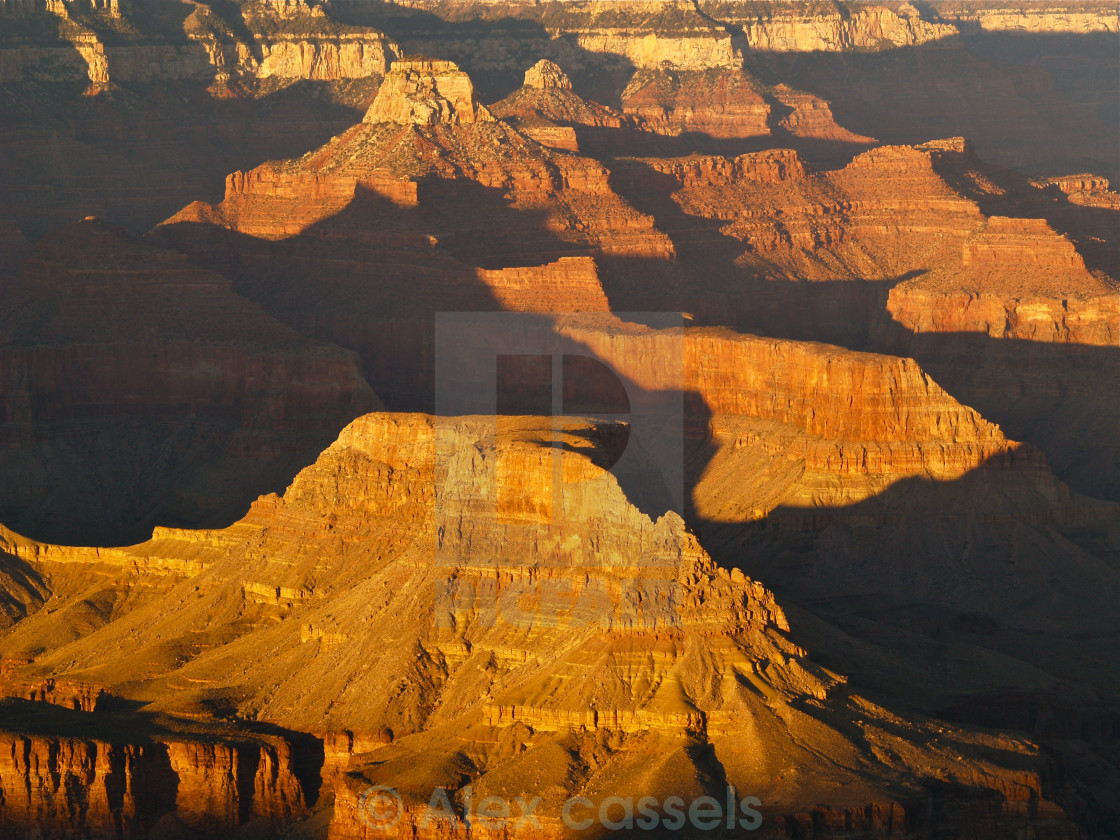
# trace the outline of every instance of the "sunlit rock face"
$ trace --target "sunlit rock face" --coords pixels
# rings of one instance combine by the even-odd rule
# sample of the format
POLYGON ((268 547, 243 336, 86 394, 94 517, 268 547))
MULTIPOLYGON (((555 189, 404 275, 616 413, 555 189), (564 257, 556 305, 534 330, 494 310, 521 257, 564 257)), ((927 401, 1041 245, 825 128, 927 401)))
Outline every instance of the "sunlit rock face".
MULTIPOLYGON (((163 714, 184 716, 236 684, 240 714, 293 729, 346 734, 348 747, 336 756, 339 734, 330 735, 333 762, 351 773, 327 778, 336 800, 330 836, 366 837, 359 798, 370 783, 397 787, 420 823, 427 785, 439 782, 456 794, 463 783, 443 770, 465 748, 475 756, 474 790, 512 798, 522 794, 526 766, 549 777, 539 815, 562 834, 563 801, 605 783, 697 796, 733 785, 790 814, 827 809, 841 824, 878 825, 884 819, 921 820, 922 788, 908 777, 968 779, 969 787, 998 792, 1002 806, 984 818, 1073 836, 1060 810, 1040 800, 1036 748, 1019 739, 974 733, 919 719, 900 730, 892 713, 859 695, 842 676, 820 667, 791 639, 789 621, 771 593, 755 580, 716 565, 674 512, 645 514, 627 498, 621 477, 604 468, 620 439, 610 424, 569 416, 557 430, 547 417, 435 417, 413 414, 373 414, 356 420, 281 496, 261 498, 243 520, 221 532, 159 531, 149 543, 105 553, 40 545, 6 532, 5 549, 57 578, 56 608, 33 613, 0 647, 12 659, 29 644, 47 645, 23 672, 78 671, 113 694, 141 695, 163 714), (133 583, 94 641, 63 644, 87 589, 114 580, 133 583), (726 777, 708 779, 711 759, 698 745, 709 744, 726 777), (596 756, 595 763, 571 765, 569 750, 596 756), (800 769, 794 781, 774 771, 793 762, 800 769)), ((251 798, 242 803, 241 760, 231 750, 168 742, 165 756, 179 782, 173 815, 186 825, 230 826, 242 807, 272 815, 300 808, 301 788, 287 777, 284 752, 258 753, 251 798)), ((47 784, 18 761, 0 776, 4 785, 31 782, 31 797, 48 796, 47 784)), ((943 795, 937 799, 947 818, 966 824, 975 817, 966 800, 943 795)), ((162 741, 141 755, 163 760, 162 741)), ((10 817, 17 826, 28 820, 20 809, 10 817)))
POLYGON ((386 122, 427 126, 443 123, 452 125, 465 124, 492 119, 485 107, 476 101, 471 79, 452 62, 421 58, 415 59, 406 58, 394 62, 364 119, 365 123, 381 123, 386 122))
POLYGON ((414 1, 343 6, 292 1, 184 5, 0 1, 0 684, 0 837, 489 840, 588 839, 562 820, 568 798, 756 796, 766 838, 1104 838, 1116 834, 1116 677, 1120 616, 1120 261, 1115 184, 1116 10, 1097 4, 850 3, 414 1), (540 826, 425 822, 434 787, 460 818, 487 796, 534 801, 540 826), (399 791, 403 811, 389 833, 369 824, 371 786, 399 791))
POLYGON ((572 90, 572 84, 566 73, 556 64, 546 59, 542 59, 525 73, 524 86, 541 89, 554 88, 564 90, 572 90))

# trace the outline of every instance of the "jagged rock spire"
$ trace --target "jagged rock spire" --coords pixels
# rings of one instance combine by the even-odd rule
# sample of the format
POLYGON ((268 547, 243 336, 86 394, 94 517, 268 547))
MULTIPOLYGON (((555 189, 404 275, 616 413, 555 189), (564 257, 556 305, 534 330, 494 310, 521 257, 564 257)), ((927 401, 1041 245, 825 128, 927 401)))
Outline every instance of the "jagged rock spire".
POLYGON ((568 76, 558 65, 547 59, 542 59, 525 72, 524 86, 538 89, 557 88, 571 91, 572 85, 568 76))

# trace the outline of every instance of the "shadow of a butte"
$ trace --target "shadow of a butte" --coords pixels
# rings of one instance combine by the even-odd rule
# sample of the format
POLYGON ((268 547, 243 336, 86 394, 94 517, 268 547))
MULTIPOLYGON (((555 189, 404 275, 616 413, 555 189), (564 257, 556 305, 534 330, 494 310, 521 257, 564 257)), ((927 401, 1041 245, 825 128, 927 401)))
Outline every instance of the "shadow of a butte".
POLYGON ((1115 152, 1115 138, 1120 126, 1120 79, 1114 33, 1065 34, 990 32, 966 36, 953 45, 939 42, 876 52, 746 52, 746 69, 767 84, 785 83, 828 100, 838 123, 855 132, 877 138, 884 143, 921 143, 933 137, 967 136, 973 139, 982 158, 1003 165, 1055 175, 1091 170, 1116 181, 1120 174, 1115 152))

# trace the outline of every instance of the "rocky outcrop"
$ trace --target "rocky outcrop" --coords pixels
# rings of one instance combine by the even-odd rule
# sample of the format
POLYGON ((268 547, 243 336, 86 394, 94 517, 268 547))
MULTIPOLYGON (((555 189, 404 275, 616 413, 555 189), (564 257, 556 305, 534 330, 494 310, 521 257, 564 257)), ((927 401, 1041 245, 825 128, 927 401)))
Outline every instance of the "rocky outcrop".
POLYGON ((1022 298, 1010 298, 1004 293, 978 290, 941 291, 923 288, 922 283, 908 283, 890 290, 888 308, 896 322, 917 333, 979 333, 1002 339, 1008 338, 1048 342, 1065 342, 1108 347, 1114 346, 1120 333, 1120 304, 1117 299, 1120 294, 1104 284, 1100 295, 1086 298, 1027 295, 1022 298))
POLYGON ((296 36, 280 37, 261 41, 259 46, 261 57, 258 63, 246 62, 248 72, 259 79, 308 80, 328 81, 377 77, 387 73, 396 52, 395 45, 374 33, 344 33, 333 37, 300 38, 296 36))
MULTIPOLYGON (((248 173, 236 172, 227 179, 225 200, 216 207, 196 202, 166 222, 168 227, 181 222, 208 222, 254 236, 275 239, 288 238, 322 224, 338 228, 377 216, 393 227, 408 226, 406 241, 414 246, 406 260, 414 263, 416 251, 441 250, 486 264, 539 264, 541 254, 592 253, 621 258, 665 258, 672 247, 650 218, 631 207, 612 190, 607 168, 593 159, 553 153, 492 116, 474 100, 470 80, 450 62, 405 61, 386 78, 364 122, 297 160, 265 164, 248 173), (400 214, 401 208, 422 207, 421 213, 400 214)), ((180 247, 196 248, 184 239, 180 247)))
POLYGON ((791 110, 778 122, 778 127, 787 131, 795 137, 834 141, 844 143, 863 144, 870 145, 876 143, 875 139, 854 133, 837 124, 828 102, 812 94, 796 90, 783 83, 774 87, 774 94, 779 103, 791 110))
POLYGON ((173 739, 152 739, 137 743, 4 732, 0 734, 0 826, 13 838, 80 836, 94 838, 144 836, 158 826, 198 831, 207 836, 222 836, 234 831, 248 832, 247 836, 264 836, 305 811, 303 792, 292 771, 290 747, 279 739, 237 744, 173 739))
POLYGON ((616 129, 632 127, 630 120, 615 110, 584 98, 573 92, 570 79, 559 66, 550 61, 543 59, 526 72, 524 86, 490 108, 494 115, 509 122, 525 135, 546 146, 575 152, 579 151, 578 127, 616 129))
POLYGON ((478 276, 492 293, 497 304, 505 311, 536 313, 609 312, 610 307, 602 286, 594 260, 588 257, 567 257, 543 266, 516 267, 494 270, 478 269, 478 276))
POLYGON ((761 86, 740 70, 647 70, 637 72, 621 95, 623 111, 641 122, 645 129, 664 134, 678 134, 682 132, 697 132, 718 138, 770 135, 770 108, 762 94, 761 86))
POLYGON ((1109 179, 1089 173, 1080 174, 1039 179, 1032 181, 1032 185, 1044 190, 1055 189, 1066 195, 1071 203, 1079 205, 1120 211, 1120 193, 1110 189, 1109 179))
POLYGON ((111 695, 102 687, 74 680, 57 680, 50 678, 39 680, 34 679, 21 681, 12 678, 11 673, 20 665, 27 665, 26 661, 17 660, 0 663, 0 696, 7 698, 14 697, 59 706, 77 711, 93 712, 104 706, 106 701, 111 699, 111 695))
POLYGON ((1015 219, 993 215, 964 242, 959 266, 933 271, 903 282, 891 290, 887 308, 896 320, 915 333, 938 332, 985 333, 993 337, 1114 347, 1120 338, 1120 284, 1089 272, 1073 244, 1041 219, 1015 219))
POLYGON ((367 123, 394 123, 427 126, 441 123, 453 125, 466 124, 493 119, 486 108, 476 101, 470 78, 452 62, 427 59, 404 59, 394 62, 364 120, 367 123))
POLYGON ((572 90, 572 84, 566 73, 556 64, 546 59, 542 59, 525 72, 524 84, 526 88, 572 90))

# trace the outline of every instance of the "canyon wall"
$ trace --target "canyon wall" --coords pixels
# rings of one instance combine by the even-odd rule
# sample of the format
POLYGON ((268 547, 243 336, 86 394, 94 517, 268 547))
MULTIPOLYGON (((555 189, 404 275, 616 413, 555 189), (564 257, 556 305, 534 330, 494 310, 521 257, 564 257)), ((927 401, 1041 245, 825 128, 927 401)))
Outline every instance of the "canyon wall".
POLYGON ((70 8, 60 3, 49 11, 34 13, 29 20, 38 26, 18 30, 0 44, 0 83, 55 82, 88 79, 94 91, 115 84, 185 81, 216 82, 223 86, 238 80, 326 81, 369 78, 384 75, 399 48, 379 31, 344 27, 326 17, 321 10, 304 6, 294 14, 285 14, 267 4, 251 5, 228 20, 204 5, 193 10, 177 28, 167 20, 123 12, 123 18, 136 17, 136 23, 107 23, 102 12, 70 8))
POLYGON ((276 828, 304 812, 305 804, 300 785, 292 773, 290 747, 279 739, 235 744, 172 739, 134 743, 0 732, 0 821, 7 835, 15 838, 79 836, 98 839, 148 836, 153 830, 174 830, 172 826, 209 835, 270 836, 276 828))

